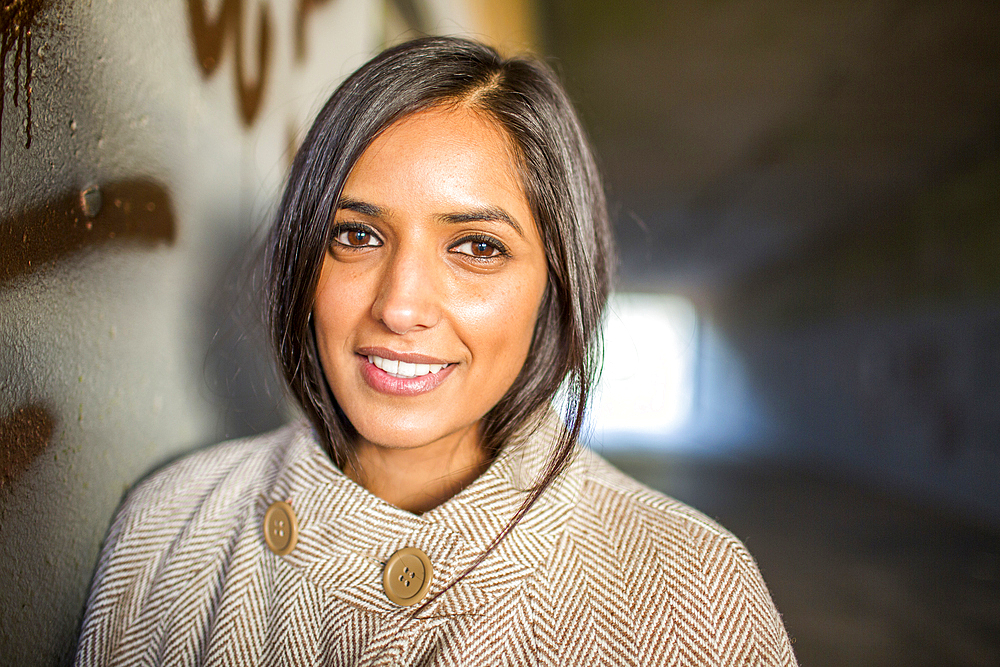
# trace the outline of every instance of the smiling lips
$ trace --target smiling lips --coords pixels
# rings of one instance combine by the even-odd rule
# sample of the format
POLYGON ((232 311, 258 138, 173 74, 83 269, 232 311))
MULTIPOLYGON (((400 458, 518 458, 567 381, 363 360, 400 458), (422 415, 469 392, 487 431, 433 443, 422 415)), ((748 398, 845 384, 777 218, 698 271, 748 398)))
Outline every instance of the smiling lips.
POLYGON ((409 379, 426 375, 430 373, 437 373, 449 364, 410 363, 398 360, 388 359, 374 355, 368 355, 368 361, 393 377, 409 379))
POLYGON ((414 396, 428 392, 440 385, 457 365, 417 355, 392 354, 387 350, 377 350, 386 356, 375 354, 375 350, 359 350, 358 357, 363 378, 371 388, 381 393, 399 396, 414 396), (390 353, 395 357, 407 357, 412 360, 407 361, 397 358, 389 358, 390 353))

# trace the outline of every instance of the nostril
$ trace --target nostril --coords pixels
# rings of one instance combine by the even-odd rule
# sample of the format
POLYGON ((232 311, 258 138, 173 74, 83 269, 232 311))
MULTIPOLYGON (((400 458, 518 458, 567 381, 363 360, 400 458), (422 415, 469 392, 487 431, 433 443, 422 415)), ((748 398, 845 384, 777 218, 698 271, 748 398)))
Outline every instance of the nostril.
POLYGON ((377 295, 371 307, 372 317, 394 333, 400 335, 410 332, 435 326, 440 318, 440 293, 436 286, 434 276, 430 275, 428 265, 434 263, 425 256, 408 253, 406 258, 401 258, 382 276, 377 295))

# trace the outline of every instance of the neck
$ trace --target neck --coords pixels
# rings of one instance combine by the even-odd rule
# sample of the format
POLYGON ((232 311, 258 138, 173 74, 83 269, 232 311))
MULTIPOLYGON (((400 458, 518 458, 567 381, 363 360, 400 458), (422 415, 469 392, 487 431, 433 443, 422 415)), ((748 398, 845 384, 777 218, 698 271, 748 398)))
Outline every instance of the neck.
POLYGON ((361 439, 356 445, 352 457, 344 467, 344 473, 374 495, 401 509, 417 514, 428 511, 450 499, 480 476, 490 462, 481 444, 478 423, 466 430, 447 438, 424 445, 410 448, 389 448, 361 439))

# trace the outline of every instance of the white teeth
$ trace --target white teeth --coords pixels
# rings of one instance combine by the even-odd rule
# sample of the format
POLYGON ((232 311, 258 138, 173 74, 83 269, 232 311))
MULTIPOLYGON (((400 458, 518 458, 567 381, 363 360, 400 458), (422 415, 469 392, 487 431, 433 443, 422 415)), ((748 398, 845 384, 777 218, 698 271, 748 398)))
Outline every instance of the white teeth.
POLYGON ((431 373, 436 373, 443 369, 448 364, 417 364, 386 359, 375 355, 368 355, 369 362, 389 374, 400 378, 410 378, 419 377, 431 373))

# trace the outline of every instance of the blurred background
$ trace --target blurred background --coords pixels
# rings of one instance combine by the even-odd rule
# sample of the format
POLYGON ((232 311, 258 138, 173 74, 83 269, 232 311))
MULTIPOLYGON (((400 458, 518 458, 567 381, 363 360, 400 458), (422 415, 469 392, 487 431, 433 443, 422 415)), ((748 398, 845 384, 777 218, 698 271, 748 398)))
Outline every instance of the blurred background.
POLYGON ((290 417, 253 324, 253 249, 274 205, 294 147, 321 103, 343 77, 388 43, 425 33, 472 35, 512 53, 529 50, 548 58, 563 77, 593 139, 607 182, 621 260, 607 331, 605 371, 589 429, 589 443, 627 472, 717 518, 747 544, 762 569, 803 665, 999 665, 1000 661, 1000 12, 993 0, 618 1, 572 0, 113 0, 103 1, 3 0, 0 29, 0 589, 0 665, 64 664, 69 660, 101 541, 123 493, 147 472, 196 447, 274 427, 290 417))

